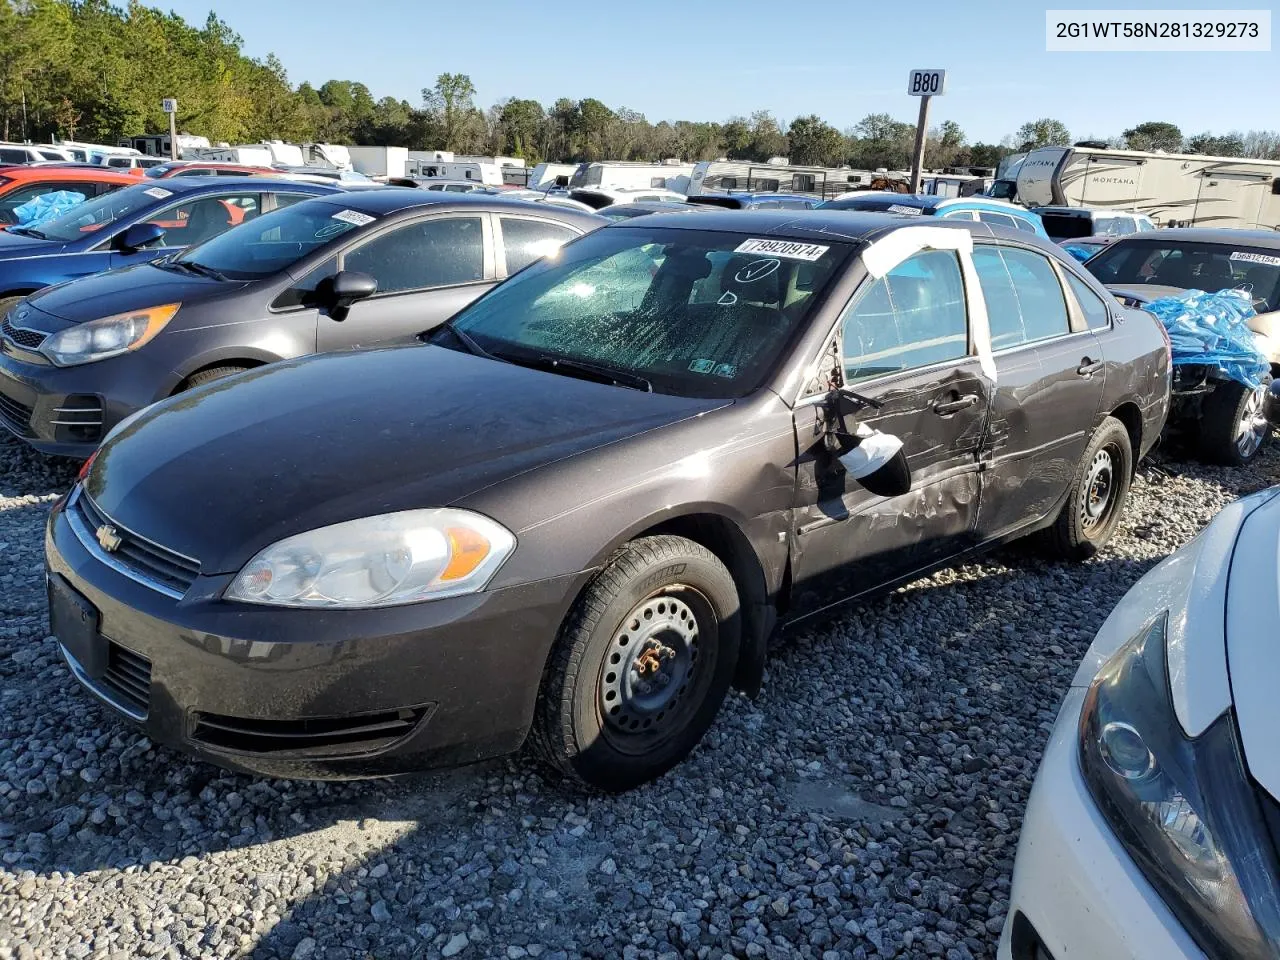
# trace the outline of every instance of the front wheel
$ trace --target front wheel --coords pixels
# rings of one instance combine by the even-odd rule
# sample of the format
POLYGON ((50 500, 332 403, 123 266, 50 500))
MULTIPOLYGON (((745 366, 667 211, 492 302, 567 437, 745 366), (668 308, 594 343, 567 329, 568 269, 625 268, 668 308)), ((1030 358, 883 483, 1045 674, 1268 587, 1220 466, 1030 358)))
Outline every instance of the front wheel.
POLYGON ((563 624, 541 685, 533 734, 535 747, 545 760, 560 773, 584 785, 608 791, 626 790, 662 775, 690 754, 712 723, 730 687, 739 652, 741 629, 739 598, 734 581, 722 562, 705 547, 681 537, 665 535, 641 538, 625 546, 583 591, 563 624))
POLYGON ((1229 466, 1243 466, 1257 456, 1270 433, 1270 425, 1265 416, 1264 406, 1267 388, 1265 384, 1253 389, 1235 381, 1219 382, 1215 388, 1202 402, 1202 413, 1199 437, 1199 453, 1204 460, 1229 466))
POLYGON ((1053 526, 1045 530, 1045 541, 1051 554, 1063 559, 1082 560, 1090 558, 1106 545, 1118 527, 1133 475, 1133 451, 1128 431, 1122 423, 1113 417, 1107 417, 1095 431, 1073 481, 1069 497, 1053 526))

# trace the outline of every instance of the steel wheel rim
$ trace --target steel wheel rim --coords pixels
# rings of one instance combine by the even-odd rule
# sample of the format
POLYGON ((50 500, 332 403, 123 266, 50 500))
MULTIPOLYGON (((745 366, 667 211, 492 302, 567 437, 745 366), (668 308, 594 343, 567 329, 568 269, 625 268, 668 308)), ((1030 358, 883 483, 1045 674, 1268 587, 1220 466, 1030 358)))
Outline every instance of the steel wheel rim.
POLYGON ((1112 513, 1117 487, 1115 450, 1109 445, 1096 453, 1088 468, 1080 503, 1080 520, 1086 534, 1091 534, 1101 527, 1105 527, 1112 513))
POLYGON ((1241 416, 1236 428, 1235 446, 1241 457, 1247 459, 1253 456, 1261 446, 1266 435, 1268 423, 1262 413, 1265 387, 1258 387, 1253 390, 1246 400, 1241 416))
POLYGON ((627 752, 641 752, 683 728, 701 700, 698 694, 713 671, 716 635, 710 602, 692 587, 667 587, 637 603, 620 622, 611 637, 599 675, 597 705, 602 721, 602 730, 613 745, 627 752))

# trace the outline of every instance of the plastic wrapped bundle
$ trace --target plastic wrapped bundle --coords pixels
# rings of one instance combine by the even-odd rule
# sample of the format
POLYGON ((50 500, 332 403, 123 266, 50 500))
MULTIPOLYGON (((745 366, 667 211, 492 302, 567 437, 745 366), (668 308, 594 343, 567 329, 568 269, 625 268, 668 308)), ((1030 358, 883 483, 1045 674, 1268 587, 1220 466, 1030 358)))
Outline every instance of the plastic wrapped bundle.
POLYGON ((86 196, 79 192, 63 190, 44 194, 14 208, 13 212, 17 219, 18 226, 34 226, 63 214, 85 201, 86 196))
POLYGON ((1158 318, 1169 332, 1174 365, 1199 364, 1215 367, 1223 376, 1251 387, 1257 387, 1270 369, 1267 359, 1259 349, 1247 321, 1257 314, 1248 294, 1242 291, 1226 289, 1213 294, 1193 289, 1178 295, 1152 301, 1143 308, 1158 318))

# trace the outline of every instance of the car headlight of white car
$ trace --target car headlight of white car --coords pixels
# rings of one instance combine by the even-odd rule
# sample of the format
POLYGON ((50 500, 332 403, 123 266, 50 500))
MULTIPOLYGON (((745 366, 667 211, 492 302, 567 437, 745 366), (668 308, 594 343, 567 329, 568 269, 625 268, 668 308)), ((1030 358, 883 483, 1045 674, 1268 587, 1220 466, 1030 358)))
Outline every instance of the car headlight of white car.
POLYGON ((1097 804, 1129 854, 1209 957, 1273 958, 1280 943, 1280 882, 1266 822, 1247 774, 1233 712, 1229 709, 1196 738, 1185 737, 1172 704, 1166 661, 1166 615, 1160 615, 1102 665, 1087 694, 1080 722, 1080 759, 1084 778, 1097 804))
POLYGON ((400 605, 481 591, 517 545, 514 536, 500 524, 481 515, 459 509, 424 509, 399 512, 343 522, 286 538, 259 552, 240 572, 224 594, 228 600, 287 607, 354 608, 400 605))

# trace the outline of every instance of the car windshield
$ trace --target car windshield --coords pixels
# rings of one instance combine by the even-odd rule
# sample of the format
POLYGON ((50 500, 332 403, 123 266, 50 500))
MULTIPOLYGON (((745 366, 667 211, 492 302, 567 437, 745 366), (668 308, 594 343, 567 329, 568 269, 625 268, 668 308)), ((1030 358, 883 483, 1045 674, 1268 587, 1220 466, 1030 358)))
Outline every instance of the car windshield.
POLYGON ((50 240, 71 241, 81 238, 138 211, 151 207, 171 196, 172 192, 162 187, 142 184, 114 191, 78 205, 65 214, 40 224, 39 229, 42 235, 50 240))
POLYGON ((1280 249, 1257 248, 1216 243, 1182 242, 1161 239, 1123 240, 1112 244, 1088 262, 1088 269, 1105 284, 1127 286, 1148 284, 1216 292, 1224 289, 1239 288, 1251 294, 1258 312, 1280 310, 1280 249))
POLYGON ((189 249, 171 262, 176 266, 189 265, 230 280, 252 280, 265 278, 288 268, 314 251, 375 218, 327 201, 303 201, 258 217, 189 249))
POLYGON ((754 239, 742 234, 646 227, 618 225, 590 234, 513 277, 459 313, 434 342, 457 346, 453 331, 490 354, 519 363, 545 365, 556 359, 618 372, 633 380, 642 378, 657 392, 694 397, 739 397, 755 390, 778 362, 788 341, 803 324, 850 252, 847 244, 825 241, 821 244, 782 238, 754 239))
POLYGON ((932 213, 932 209, 906 200, 897 200, 891 197, 873 196, 866 197, 837 198, 820 204, 818 209, 837 209, 869 212, 892 213, 913 216, 928 215, 932 213))

